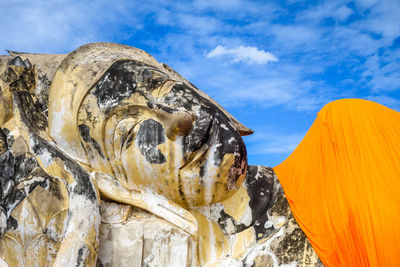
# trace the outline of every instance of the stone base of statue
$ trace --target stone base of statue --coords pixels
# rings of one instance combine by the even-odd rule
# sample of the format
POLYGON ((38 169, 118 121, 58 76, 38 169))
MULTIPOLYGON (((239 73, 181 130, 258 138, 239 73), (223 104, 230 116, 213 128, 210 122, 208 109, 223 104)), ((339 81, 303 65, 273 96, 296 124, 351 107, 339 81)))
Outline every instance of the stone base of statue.
POLYGON ((144 210, 128 205, 119 204, 114 202, 110 202, 102 201, 101 206, 102 222, 100 227, 99 236, 100 245, 99 247, 98 266, 155 266, 192 266, 195 260, 195 254, 196 244, 192 240, 188 234, 172 224, 144 210))

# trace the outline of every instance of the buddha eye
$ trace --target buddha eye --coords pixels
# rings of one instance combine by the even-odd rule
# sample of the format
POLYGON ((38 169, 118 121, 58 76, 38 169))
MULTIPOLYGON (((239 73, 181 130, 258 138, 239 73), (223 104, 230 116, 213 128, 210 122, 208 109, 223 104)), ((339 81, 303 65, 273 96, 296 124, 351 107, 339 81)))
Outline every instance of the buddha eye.
POLYGON ((125 149, 129 148, 129 147, 134 139, 134 135, 135 135, 134 129, 136 125, 136 124, 131 127, 131 128, 127 133, 125 137, 124 144, 123 142, 123 146, 125 149))
POLYGON ((135 138, 136 132, 137 132, 135 129, 138 124, 142 120, 135 118, 129 118, 121 121, 120 121, 116 127, 114 135, 114 152, 116 155, 120 155, 124 149, 128 148, 132 143, 135 138))

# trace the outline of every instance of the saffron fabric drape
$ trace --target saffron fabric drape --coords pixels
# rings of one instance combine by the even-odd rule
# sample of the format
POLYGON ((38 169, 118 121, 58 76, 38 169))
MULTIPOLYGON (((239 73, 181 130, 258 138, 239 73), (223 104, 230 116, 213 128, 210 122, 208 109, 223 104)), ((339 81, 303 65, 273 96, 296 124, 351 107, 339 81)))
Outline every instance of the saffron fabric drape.
POLYGON ((274 168, 277 176, 281 183, 295 218, 307 236, 325 266, 400 266, 400 113, 379 104, 370 101, 357 99, 345 99, 329 103, 319 112, 315 121, 300 144, 284 162, 274 168))

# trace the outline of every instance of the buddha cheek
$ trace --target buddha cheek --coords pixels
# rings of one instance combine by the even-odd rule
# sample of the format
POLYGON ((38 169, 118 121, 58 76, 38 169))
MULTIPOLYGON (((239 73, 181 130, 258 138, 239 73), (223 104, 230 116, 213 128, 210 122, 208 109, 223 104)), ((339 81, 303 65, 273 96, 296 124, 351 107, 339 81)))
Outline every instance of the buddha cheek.
POLYGON ((139 187, 142 188, 154 182, 155 178, 157 174, 156 170, 153 169, 153 164, 147 161, 143 156, 138 148, 133 144, 129 148, 124 150, 121 155, 122 162, 122 166, 127 177, 127 185, 131 188, 135 188, 139 187))
POLYGON ((166 161, 166 157, 158 148, 159 145, 165 143, 165 133, 164 128, 160 122, 152 119, 147 119, 137 126, 138 130, 134 135, 134 140, 130 142, 125 147, 122 152, 123 166, 130 182, 139 185, 150 185, 155 182, 158 176, 157 165, 163 165, 166 161))
POLYGON ((157 139, 152 141, 155 135, 154 130, 151 136, 142 136, 140 129, 135 135, 135 140, 127 147, 121 153, 122 166, 127 176, 127 184, 129 184, 129 188, 147 188, 177 203, 181 204, 181 196, 178 189, 182 186, 179 179, 180 166, 184 164, 182 153, 182 137, 179 136, 173 141, 165 137, 158 136, 157 139), (165 140, 160 145, 160 140, 165 140))

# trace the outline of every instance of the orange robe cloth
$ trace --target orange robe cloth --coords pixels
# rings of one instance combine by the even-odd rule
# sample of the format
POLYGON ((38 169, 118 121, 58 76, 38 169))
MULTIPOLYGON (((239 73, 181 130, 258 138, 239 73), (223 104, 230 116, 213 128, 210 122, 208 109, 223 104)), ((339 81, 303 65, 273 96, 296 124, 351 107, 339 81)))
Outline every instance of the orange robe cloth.
POLYGON ((277 176, 281 183, 295 217, 325 266, 400 266, 400 113, 374 102, 357 99, 344 99, 327 104, 318 114, 315 121, 302 141, 292 154, 282 163, 274 168, 277 176))

